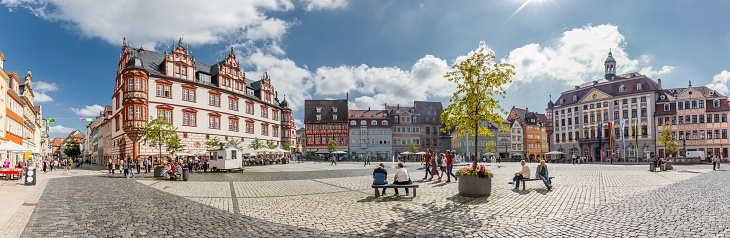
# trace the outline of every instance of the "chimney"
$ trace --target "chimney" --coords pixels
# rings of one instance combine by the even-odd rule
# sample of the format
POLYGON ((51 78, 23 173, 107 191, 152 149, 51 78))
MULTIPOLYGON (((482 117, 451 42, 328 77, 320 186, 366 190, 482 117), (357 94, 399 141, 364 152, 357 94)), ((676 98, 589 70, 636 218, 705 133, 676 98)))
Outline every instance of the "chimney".
POLYGON ((662 90, 662 83, 661 79, 656 80, 658 81, 658 84, 659 90, 662 90))
POLYGON ((399 110, 399 104, 397 104, 397 110, 399 110))
POLYGON ((575 86, 575 89, 579 89, 579 86, 575 86))
POLYGON ((368 110, 369 111, 372 109, 369 107, 368 110))

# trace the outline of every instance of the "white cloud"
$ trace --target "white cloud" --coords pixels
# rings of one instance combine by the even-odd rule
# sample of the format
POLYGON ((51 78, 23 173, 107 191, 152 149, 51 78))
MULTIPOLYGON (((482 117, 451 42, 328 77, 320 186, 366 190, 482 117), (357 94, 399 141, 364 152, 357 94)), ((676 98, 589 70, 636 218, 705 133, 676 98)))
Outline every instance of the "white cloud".
POLYGON ((642 68, 639 72, 639 73, 651 78, 653 77, 670 73, 677 68, 674 66, 663 66, 660 70, 654 71, 652 67, 652 66, 642 68))
POLYGON ((172 4, 168 1, 127 0, 121 1, 69 0, 62 1, 54 0, 2 0, 1 4, 8 6, 11 10, 18 7, 29 9, 37 16, 47 20, 68 23, 86 37, 97 37, 115 45, 122 44, 122 38, 126 36, 132 45, 153 48, 162 43, 163 45, 184 36, 185 41, 194 44, 205 44, 231 40, 244 36, 248 40, 280 39, 286 32, 289 23, 283 20, 267 16, 265 12, 282 12, 294 9, 294 4, 289 0, 264 0, 250 1, 222 0, 214 4, 204 1, 177 1, 172 4))
POLYGON ((427 54, 415 63, 409 72, 396 67, 371 67, 366 65, 330 67, 324 66, 317 69, 313 81, 315 85, 315 93, 320 96, 331 95, 342 95, 348 92, 356 92, 363 95, 354 99, 351 108, 356 109, 364 109, 370 107, 381 108, 384 103, 391 104, 412 104, 414 100, 426 100, 438 97, 448 97, 455 89, 454 85, 447 81, 443 76, 449 68, 446 61, 427 54))
POLYGON ((256 70, 252 72, 246 72, 246 77, 255 80, 260 79, 266 70, 269 74, 272 85, 279 94, 279 99, 283 100, 285 95, 291 110, 300 110, 304 105, 304 100, 311 98, 308 91, 312 86, 308 79, 312 76, 308 69, 297 66, 295 62, 287 58, 282 59, 269 54, 260 52, 256 52, 243 59, 240 63, 251 66, 256 70))
POLYGON ((303 0, 303 1, 306 5, 305 9, 308 11, 321 10, 335 9, 344 8, 347 6, 347 0, 303 0))
POLYGON ((57 126, 53 126, 49 127, 49 134, 59 133, 62 134, 66 134, 70 133, 76 129, 70 128, 68 128, 61 125, 55 125, 57 126))
POLYGON ((89 116, 89 117, 93 116, 97 116, 104 108, 103 106, 96 104, 92 105, 85 105, 84 108, 78 108, 70 107, 69 110, 81 116, 89 116))
POLYGON ((721 73, 717 74, 713 77, 712 83, 708 84, 707 87, 716 90, 720 93, 724 95, 727 95, 730 91, 728 87, 728 83, 730 80, 730 71, 724 70, 721 73))
POLYGON ((48 92, 58 91, 58 86, 54 83, 48 83, 41 81, 36 81, 31 84, 33 85, 32 86, 34 91, 35 98, 34 96, 34 102, 39 103, 49 102, 53 102, 54 100, 53 98, 48 95, 48 92))

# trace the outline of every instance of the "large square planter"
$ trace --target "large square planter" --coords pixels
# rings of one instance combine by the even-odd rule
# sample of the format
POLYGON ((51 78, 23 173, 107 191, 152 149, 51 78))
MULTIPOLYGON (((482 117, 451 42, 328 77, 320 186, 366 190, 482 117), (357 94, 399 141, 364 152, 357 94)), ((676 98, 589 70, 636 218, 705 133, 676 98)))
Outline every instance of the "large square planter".
POLYGON ((458 181, 459 185, 459 194, 463 196, 474 197, 487 197, 491 195, 492 179, 486 178, 481 178, 477 176, 463 175, 465 176, 460 176, 458 181))
POLYGON ((164 177, 165 168, 155 168, 154 171, 154 177, 164 177))

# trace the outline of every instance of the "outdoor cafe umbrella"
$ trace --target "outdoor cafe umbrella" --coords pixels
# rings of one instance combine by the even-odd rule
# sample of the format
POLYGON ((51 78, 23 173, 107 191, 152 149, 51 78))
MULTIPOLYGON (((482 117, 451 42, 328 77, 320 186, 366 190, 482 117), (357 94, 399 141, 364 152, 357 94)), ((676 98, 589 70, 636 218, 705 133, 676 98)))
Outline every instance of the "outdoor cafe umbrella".
POLYGON ((22 146, 11 141, 10 141, 2 144, 0 144, 0 151, 22 152, 26 152, 31 151, 31 150, 22 146))
POLYGON ((424 155, 427 153, 422 151, 420 152, 414 153, 417 155, 424 155))

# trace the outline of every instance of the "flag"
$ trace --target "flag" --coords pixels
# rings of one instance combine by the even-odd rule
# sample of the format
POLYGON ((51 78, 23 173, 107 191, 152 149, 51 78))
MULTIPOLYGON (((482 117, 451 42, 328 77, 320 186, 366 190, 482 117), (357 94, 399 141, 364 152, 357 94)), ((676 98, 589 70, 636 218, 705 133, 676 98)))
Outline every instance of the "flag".
POLYGON ((613 138, 614 140, 613 131, 613 122, 608 122, 609 130, 609 135, 608 133, 609 139, 609 148, 612 153, 613 151, 613 138))
POLYGON ((86 118, 80 118, 81 121, 86 121, 86 118))
POLYGON ((624 129, 626 125, 625 125, 627 121, 625 120, 621 120, 623 121, 620 121, 621 143, 621 149, 623 149, 625 148, 625 144, 624 137, 627 135, 624 135, 624 129))
POLYGON ((92 121, 95 119, 93 118, 86 118, 86 121, 92 121))
POLYGON ((638 130, 638 126, 637 122, 639 122, 635 120, 634 123, 634 132, 635 146, 638 152, 638 135, 639 137, 638 130))
POLYGON ((603 150, 602 149, 602 123, 599 123, 598 126, 598 131, 597 136, 598 134, 599 151, 603 150))

